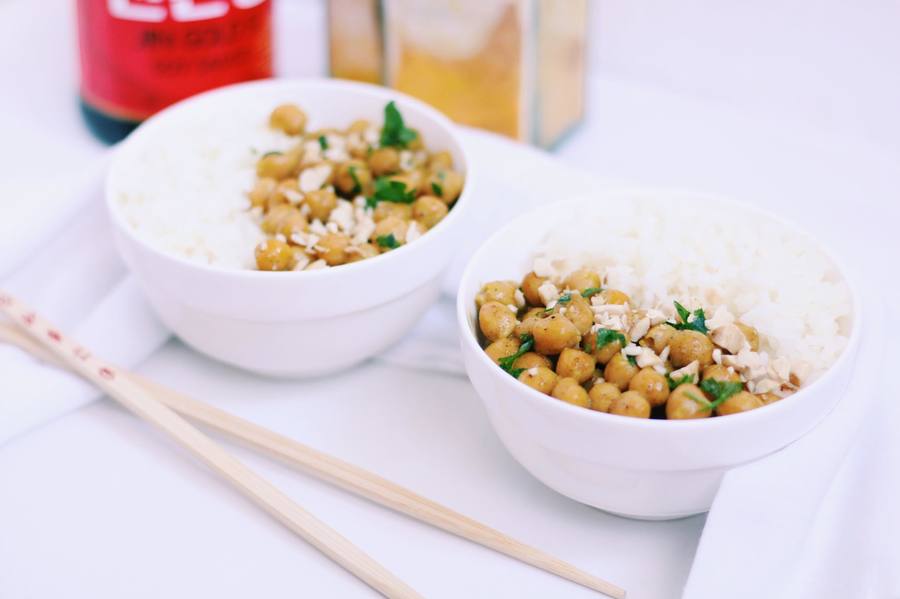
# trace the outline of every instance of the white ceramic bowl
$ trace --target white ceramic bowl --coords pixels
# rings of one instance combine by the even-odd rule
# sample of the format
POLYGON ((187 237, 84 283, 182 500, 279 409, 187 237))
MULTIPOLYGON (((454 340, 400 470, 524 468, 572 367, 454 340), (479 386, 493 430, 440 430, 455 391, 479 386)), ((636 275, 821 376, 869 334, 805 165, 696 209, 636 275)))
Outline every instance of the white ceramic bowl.
MULTIPOLYGON (((538 479, 560 493, 581 502, 623 516, 646 519, 671 519, 708 511, 723 476, 730 468, 756 460, 788 445, 810 431, 840 400, 853 371, 861 332, 859 298, 852 283, 853 319, 850 341, 836 362, 825 374, 795 394, 773 404, 745 413, 708 419, 675 421, 635 419, 591 411, 561 402, 524 385, 496 366, 487 356, 478 343, 475 295, 485 282, 500 279, 518 280, 531 269, 533 243, 555 225, 550 213, 563 214, 578 210, 602 211, 606 202, 628 201, 636 196, 660 202, 661 209, 670 210, 682 199, 722 202, 722 198, 662 190, 611 190, 598 193, 591 203, 565 202, 526 213, 490 238, 475 254, 463 276, 458 298, 457 312, 463 355, 468 375, 484 403, 492 425, 511 454, 538 479)), ((775 218, 742 204, 732 203, 735 218, 775 218)))
POLYGON ((397 341, 438 297, 442 276, 454 253, 472 198, 473 176, 452 124, 443 115, 421 102, 397 92, 370 85, 332 80, 271 80, 231 86, 196 96, 165 110, 141 125, 117 150, 106 183, 106 196, 117 246, 161 320, 192 348, 224 362, 271 376, 312 376, 340 370, 374 355, 397 341), (134 171, 134 164, 145 151, 164 150, 168 134, 209 110, 224 115, 245 113, 248 106, 257 107, 265 114, 281 102, 300 103, 318 126, 340 126, 362 117, 380 124, 387 101, 394 100, 409 126, 420 130, 430 150, 449 150, 457 168, 468 176, 462 194, 446 218, 418 240, 381 256, 334 268, 304 272, 275 273, 210 267, 161 251, 139 238, 122 216, 116 200, 123 187, 125 173, 134 171))

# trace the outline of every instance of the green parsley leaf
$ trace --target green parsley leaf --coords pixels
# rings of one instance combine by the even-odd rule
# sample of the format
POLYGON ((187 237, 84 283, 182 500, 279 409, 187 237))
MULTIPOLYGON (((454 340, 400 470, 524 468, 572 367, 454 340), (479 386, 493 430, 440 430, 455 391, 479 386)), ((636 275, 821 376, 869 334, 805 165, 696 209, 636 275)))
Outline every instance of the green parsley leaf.
POLYGON ((713 379, 707 379, 701 382, 700 387, 704 392, 709 394, 714 398, 712 402, 709 402, 709 409, 713 409, 724 402, 729 398, 743 390, 743 383, 739 382, 724 382, 713 379))
POLYGON ((597 287, 590 287, 581 292, 582 297, 589 298, 596 294, 601 292, 603 288, 597 287))
POLYGON ((692 393, 686 391, 685 395, 689 398, 696 402, 702 405, 704 410, 708 409, 712 410, 712 404, 704 398, 699 398, 692 393))
POLYGON ((397 241, 393 233, 376 237, 376 242, 379 246, 384 247, 390 249, 394 249, 399 248, 401 244, 397 241))
POLYGON ((323 134, 318 137, 318 140, 320 147, 323 151, 328 149, 329 146, 326 138, 323 134))
POLYGON ((392 100, 385 106, 384 113, 384 125, 381 132, 380 143, 381 147, 392 146, 404 148, 417 137, 417 133, 413 130, 406 127, 402 116, 392 100))
POLYGON ((637 366, 637 364, 636 357, 631 355, 627 355, 626 358, 631 365, 636 366, 637 366))
POLYGON ((569 303, 572 299, 570 294, 564 294, 557 299, 556 303, 553 308, 546 308, 544 311, 545 315, 553 311, 557 304, 562 304, 569 303))
POLYGON ((520 336, 521 344, 518 350, 514 354, 499 359, 498 363, 502 369, 510 374, 516 379, 524 369, 518 368, 520 369, 513 368, 514 362, 520 357, 532 349, 534 345, 534 339, 532 335, 528 334, 524 334, 520 336))
POLYGON ((691 312, 678 302, 674 301, 675 308, 679 317, 679 322, 668 322, 666 323, 678 330, 693 330, 705 334, 709 333, 706 325, 706 317, 703 309, 699 308, 693 312, 693 318, 691 318, 691 312))
POLYGON ((349 174, 353 182, 354 182, 354 186, 351 192, 353 194, 357 194, 361 192, 362 188, 356 173, 357 165, 350 165, 348 169, 349 174))
POLYGON ((367 206, 373 207, 380 201, 386 201, 409 204, 415 201, 415 191, 407 191, 405 182, 392 180, 387 177, 378 177, 375 182, 375 190, 374 195, 367 199, 367 206))
POLYGON ((674 389, 683 384, 693 383, 693 375, 685 375, 677 379, 673 379, 667 374, 666 377, 670 391, 674 389))
POLYGON ((602 328, 597 331, 596 336, 595 349, 598 350, 613 342, 618 341, 622 347, 627 346, 627 341, 622 333, 608 329, 602 328))
POLYGON ((431 188, 435 195, 439 197, 443 196, 443 190, 441 185, 435 182, 431 182, 431 188))

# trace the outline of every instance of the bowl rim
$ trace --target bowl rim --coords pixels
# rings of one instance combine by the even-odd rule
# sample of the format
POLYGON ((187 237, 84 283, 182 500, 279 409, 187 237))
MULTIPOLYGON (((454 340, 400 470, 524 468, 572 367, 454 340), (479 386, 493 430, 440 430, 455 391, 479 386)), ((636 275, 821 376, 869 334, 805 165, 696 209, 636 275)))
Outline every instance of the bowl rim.
POLYGON ((601 189, 590 197, 571 198, 546 204, 523 213, 494 233, 481 244, 470 260, 462 276, 457 297, 457 321, 465 351, 476 354, 476 359, 489 368, 495 378, 508 390, 521 396, 537 409, 555 411, 562 417, 573 416, 604 426, 619 425, 645 431, 692 431, 698 429, 706 431, 720 430, 728 426, 738 426, 773 417, 791 408, 813 390, 825 387, 836 375, 842 365, 855 359, 864 324, 858 283, 846 266, 846 262, 840 259, 813 235, 790 220, 769 210, 724 194, 673 187, 639 186, 615 186, 601 189), (496 239, 519 227, 537 213, 554 207, 558 208, 583 204, 604 195, 633 195, 642 197, 664 195, 671 199, 680 198, 710 201, 753 213, 762 218, 767 218, 803 236, 830 260, 846 284, 852 305, 852 328, 847 342, 837 358, 818 379, 789 396, 757 409, 720 417, 676 420, 631 418, 596 411, 568 404, 520 383, 502 370, 486 355, 471 327, 466 312, 474 297, 464 298, 461 290, 471 286, 477 264, 482 260, 488 246, 496 239))
POLYGON ((144 121, 124 140, 115 149, 105 176, 103 186, 104 201, 107 213, 115 229, 146 251, 164 261, 205 274, 231 276, 242 279, 274 281, 321 280, 359 272, 373 266, 370 262, 377 261, 376 266, 390 267, 389 261, 402 259, 417 248, 424 249, 436 241, 431 233, 438 232, 437 237, 463 218, 463 214, 472 204, 470 187, 472 183, 471 162, 465 146, 460 140, 457 128, 444 114, 422 101, 399 91, 368 83, 315 77, 290 79, 263 79, 227 85, 194 95, 169 106, 144 121), (214 101, 219 97, 254 89, 277 88, 282 87, 295 89, 310 88, 332 89, 337 93, 354 93, 367 95, 412 106, 445 132, 462 160, 461 171, 465 177, 463 189, 445 218, 415 241, 369 259, 361 260, 336 267, 305 271, 275 272, 236 268, 200 263, 156 247, 135 233, 116 204, 113 186, 117 164, 131 147, 141 143, 146 135, 196 104, 214 101))

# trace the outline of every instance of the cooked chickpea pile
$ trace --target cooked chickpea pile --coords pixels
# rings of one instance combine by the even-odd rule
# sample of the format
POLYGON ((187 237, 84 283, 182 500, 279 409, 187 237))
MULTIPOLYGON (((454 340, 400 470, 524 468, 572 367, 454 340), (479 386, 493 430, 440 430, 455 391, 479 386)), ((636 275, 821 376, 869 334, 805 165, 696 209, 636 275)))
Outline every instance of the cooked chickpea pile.
POLYGON ((261 156, 256 165, 257 180, 248 195, 251 210, 259 216, 261 229, 269 237, 255 249, 256 268, 266 271, 310 270, 341 265, 373 257, 411 242, 441 222, 462 192, 463 175, 453 169, 453 157, 446 151, 428 152, 419 133, 407 127, 394 103, 385 106, 385 120, 380 128, 365 120, 354 121, 346 130, 328 129, 307 132, 307 114, 295 104, 279 105, 270 115, 270 127, 297 138, 296 145, 284 152, 270 152, 261 156))
POLYGON ((800 379, 783 356, 770 361, 767 352, 761 350, 758 330, 739 321, 722 305, 709 320, 701 307, 690 311, 676 301, 670 306, 642 309, 634 307, 629 296, 620 290, 605 288, 601 276, 592 270, 580 269, 557 281, 530 271, 519 285, 512 281, 495 281, 485 284, 476 297, 479 326, 487 355, 499 366, 526 385, 562 401, 596 411, 641 418, 691 419, 745 412, 779 400, 799 388, 800 379))

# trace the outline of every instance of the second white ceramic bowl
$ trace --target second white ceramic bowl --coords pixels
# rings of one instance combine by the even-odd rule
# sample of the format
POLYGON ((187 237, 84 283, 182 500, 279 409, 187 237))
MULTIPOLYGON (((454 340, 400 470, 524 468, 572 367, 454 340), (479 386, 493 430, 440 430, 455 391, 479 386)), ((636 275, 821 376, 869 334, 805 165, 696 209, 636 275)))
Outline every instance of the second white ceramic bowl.
MULTIPOLYGON (((516 460, 548 486, 573 499, 620 515, 645 519, 671 519, 708 511, 724 474, 731 468, 759 459, 790 444, 811 430, 839 402, 853 373, 862 324, 859 298, 852 283, 853 319, 850 341, 834 365, 820 378, 793 395, 771 405, 745 413, 708 419, 675 421, 638 419, 596 412, 564 403, 523 385, 493 363, 478 343, 475 295, 484 283, 494 280, 520 280, 531 268, 535 241, 572 214, 588 211, 602 215, 607 204, 639 200, 658 202, 660 211, 676 210, 680 202, 727 202, 719 197, 666 190, 612 190, 599 192, 589 201, 560 202, 525 214, 488 239, 473 257, 463 277, 458 297, 457 314, 463 355, 468 375, 483 401, 494 429, 516 460)), ((736 219, 767 219, 781 226, 793 227, 757 209, 728 201, 736 219)))
POLYGON ((224 362, 263 374, 279 376, 313 376, 340 370, 382 351, 402 337, 439 295, 443 273, 452 259, 472 198, 473 175, 452 125, 443 115, 421 102, 397 92, 370 85, 332 80, 273 80, 236 85, 199 95, 165 110, 142 125, 118 148, 107 179, 106 196, 117 246, 161 320, 191 347, 224 362), (123 178, 147 152, 164 151, 172 133, 199 115, 247 114, 247 107, 255 107, 263 115, 282 102, 297 102, 322 126, 347 124, 362 117, 380 124, 386 102, 394 100, 409 126, 419 129, 430 150, 449 150, 456 168, 467 175, 464 191, 446 218, 415 242, 374 258, 334 268, 313 271, 276 273, 209 267, 160 251, 137 236, 118 210, 117 199, 124 185, 123 178))

